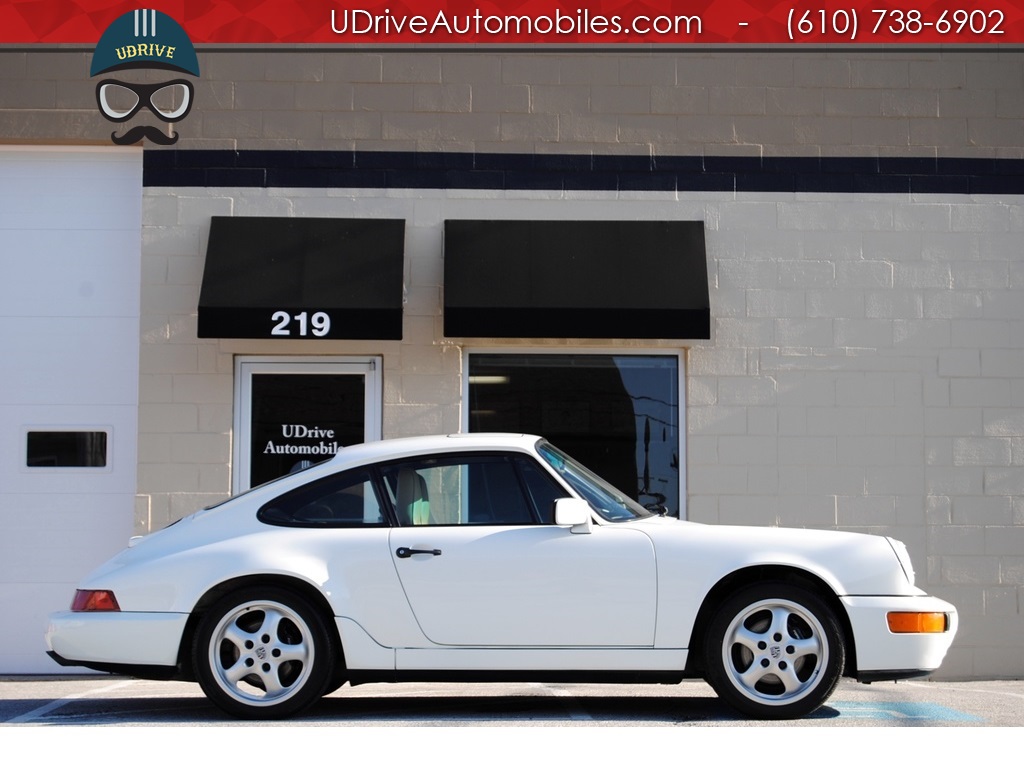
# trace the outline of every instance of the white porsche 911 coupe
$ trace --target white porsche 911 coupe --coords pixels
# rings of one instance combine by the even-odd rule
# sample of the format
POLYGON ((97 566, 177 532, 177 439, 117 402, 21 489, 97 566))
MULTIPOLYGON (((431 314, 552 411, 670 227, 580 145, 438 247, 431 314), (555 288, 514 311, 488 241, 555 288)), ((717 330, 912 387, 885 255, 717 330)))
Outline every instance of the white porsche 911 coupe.
POLYGON ((51 657, 61 664, 148 678, 196 680, 213 703, 235 716, 258 719, 291 717, 345 683, 428 681, 672 682, 703 677, 733 708, 757 718, 801 718, 824 703, 844 674, 865 682, 922 676, 938 668, 958 629, 956 608, 917 589, 904 544, 890 538, 842 532, 695 524, 653 514, 538 436, 473 434, 382 441, 344 448, 333 459, 236 496, 139 540, 85 578, 69 610, 52 615, 46 637, 51 657))

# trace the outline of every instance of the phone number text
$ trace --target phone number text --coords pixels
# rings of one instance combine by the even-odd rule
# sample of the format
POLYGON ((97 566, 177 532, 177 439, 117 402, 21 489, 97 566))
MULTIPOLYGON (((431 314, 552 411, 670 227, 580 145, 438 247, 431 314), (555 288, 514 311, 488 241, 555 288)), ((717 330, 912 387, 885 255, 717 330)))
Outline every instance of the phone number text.
POLYGON ((810 38, 821 38, 869 41, 888 41, 912 39, 918 36, 958 38, 959 42, 998 42, 1000 36, 1005 34, 1006 17, 1000 9, 984 10, 979 8, 918 10, 914 9, 860 9, 852 8, 814 9, 793 8, 788 11, 787 30, 790 41, 801 41, 810 38))

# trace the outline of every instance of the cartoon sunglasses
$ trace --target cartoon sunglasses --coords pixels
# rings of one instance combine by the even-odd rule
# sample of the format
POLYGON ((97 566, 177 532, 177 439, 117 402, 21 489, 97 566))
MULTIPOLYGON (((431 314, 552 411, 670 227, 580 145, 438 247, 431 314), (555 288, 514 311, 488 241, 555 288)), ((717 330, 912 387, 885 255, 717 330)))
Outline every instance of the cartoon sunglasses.
POLYGON ((131 83, 108 79, 97 84, 96 92, 97 102, 100 110, 106 118, 114 122, 123 122, 128 120, 144 108, 148 109, 166 122, 176 122, 185 118, 192 107, 192 84, 186 80, 174 80, 165 82, 148 84, 131 83))

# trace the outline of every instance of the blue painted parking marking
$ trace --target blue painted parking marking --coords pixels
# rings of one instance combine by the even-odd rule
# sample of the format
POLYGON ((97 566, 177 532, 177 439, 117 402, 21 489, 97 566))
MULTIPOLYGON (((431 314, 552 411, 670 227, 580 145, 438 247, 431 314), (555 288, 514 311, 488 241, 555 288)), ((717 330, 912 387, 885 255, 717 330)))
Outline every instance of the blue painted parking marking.
POLYGON ((944 706, 925 702, 843 702, 829 701, 827 706, 838 711, 841 718, 898 721, 961 722, 983 722, 982 718, 944 706))

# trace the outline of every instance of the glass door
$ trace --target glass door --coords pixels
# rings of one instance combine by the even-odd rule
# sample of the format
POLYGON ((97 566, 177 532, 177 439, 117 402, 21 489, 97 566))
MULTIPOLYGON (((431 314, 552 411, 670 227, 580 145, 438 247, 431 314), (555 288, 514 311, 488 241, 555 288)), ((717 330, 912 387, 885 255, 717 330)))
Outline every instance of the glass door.
POLYGON ((343 446, 381 439, 381 358, 268 358, 238 357, 236 361, 235 427, 233 485, 235 493, 330 458, 343 446))

